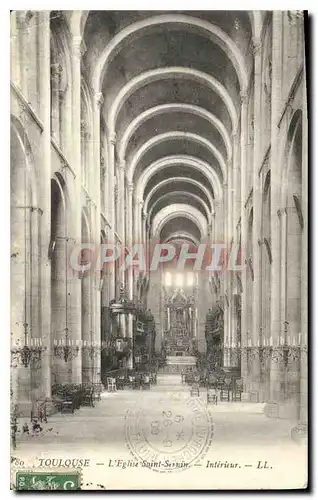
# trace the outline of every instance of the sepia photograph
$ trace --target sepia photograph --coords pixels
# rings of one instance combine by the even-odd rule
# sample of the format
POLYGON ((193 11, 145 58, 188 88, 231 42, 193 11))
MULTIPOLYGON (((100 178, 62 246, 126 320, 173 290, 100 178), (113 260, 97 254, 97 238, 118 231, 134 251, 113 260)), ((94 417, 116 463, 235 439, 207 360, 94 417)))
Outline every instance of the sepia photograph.
POLYGON ((10 280, 11 284, 10 407, 10 490, 167 491, 307 490, 308 484, 308 75, 306 48, 308 44, 308 11, 296 10, 14 10, 10 11, 10 280))

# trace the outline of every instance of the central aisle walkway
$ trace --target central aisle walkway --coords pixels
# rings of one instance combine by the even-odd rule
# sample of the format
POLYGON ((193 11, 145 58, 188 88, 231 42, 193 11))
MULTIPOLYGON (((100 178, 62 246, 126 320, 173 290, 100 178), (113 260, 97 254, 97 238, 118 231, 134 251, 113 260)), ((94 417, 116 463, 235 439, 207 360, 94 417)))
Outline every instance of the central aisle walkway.
MULTIPOLYGON (((90 467, 87 473, 92 478, 104 471, 109 472, 108 464, 110 459, 134 459, 127 442, 127 412, 142 410, 146 425, 152 425, 159 420, 163 412, 180 413, 180 408, 189 401, 196 401, 195 397, 190 398, 189 387, 181 384, 180 375, 158 374, 158 385, 148 390, 125 390, 114 393, 103 392, 101 401, 93 408, 82 407, 73 414, 55 414, 50 417, 48 423, 43 425, 43 433, 38 436, 19 435, 15 455, 22 458, 33 453, 34 459, 30 466, 38 464, 39 458, 55 458, 60 459, 81 458, 90 460, 90 467)), ((298 458, 301 447, 290 440, 290 432, 294 423, 284 420, 275 420, 267 418, 263 415, 263 405, 250 403, 221 403, 216 406, 206 406, 206 391, 202 388, 199 399, 205 409, 210 415, 213 422, 213 437, 209 450, 200 465, 205 468, 208 461, 222 461, 256 464, 258 460, 265 460, 279 468, 281 463, 290 463, 291 476, 294 466, 293 459, 298 458)), ((184 435, 190 434, 189 420, 185 419, 184 435)), ((196 466, 186 471, 189 482, 196 466)), ((145 482, 148 476, 154 471, 145 470, 145 482)), ((169 482, 169 473, 163 476, 169 482)), ((182 474, 183 482, 186 474, 182 474)), ((110 470, 115 474, 115 469, 110 470)))

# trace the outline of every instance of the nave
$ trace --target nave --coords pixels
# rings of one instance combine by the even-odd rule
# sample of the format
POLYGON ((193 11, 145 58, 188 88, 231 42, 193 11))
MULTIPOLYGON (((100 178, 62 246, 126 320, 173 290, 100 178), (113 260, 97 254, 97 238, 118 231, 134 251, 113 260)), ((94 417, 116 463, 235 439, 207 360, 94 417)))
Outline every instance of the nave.
MULTIPOLYGON (((36 464, 52 464, 54 459, 55 463, 70 464, 70 460, 89 460, 89 467, 85 472, 85 482, 88 489, 100 489, 125 488, 125 481, 132 489, 152 489, 157 473, 150 467, 143 468, 142 476, 136 474, 130 463, 145 460, 149 466, 161 456, 163 437, 158 438, 159 454, 151 446, 155 442, 148 439, 153 453, 136 456, 127 444, 126 418, 129 411, 136 408, 145 410, 144 432, 151 433, 151 423, 160 420, 163 410, 167 415, 183 413, 187 401, 196 399, 190 397, 189 387, 181 383, 180 374, 158 374, 157 386, 148 390, 136 391, 124 390, 110 393, 104 392, 94 408, 83 407, 73 414, 56 414, 49 417, 48 422, 43 424, 43 432, 35 436, 25 434, 19 440, 19 446, 15 453, 20 459, 31 460, 29 451, 31 445, 36 464), (125 467, 124 461, 131 466, 125 467)), ((217 489, 219 485, 233 487, 237 481, 236 470, 248 464, 253 466, 245 484, 239 483, 249 489, 258 488, 266 474, 266 470, 256 468, 259 461, 276 469, 276 480, 280 487, 293 488, 293 476, 295 480, 294 487, 299 487, 299 472, 306 464, 306 447, 291 440, 290 429, 295 422, 281 419, 277 420, 265 418, 263 403, 220 403, 216 406, 206 406, 206 389, 201 389, 199 399, 203 406, 209 411, 213 428, 211 444, 204 457, 198 456, 195 466, 191 466, 184 471, 161 475, 167 489, 173 489, 202 488, 217 489), (197 469, 206 468, 209 464, 209 474, 200 476, 197 469), (290 474, 282 479, 283 467, 287 462, 290 474)), ((190 420, 183 426, 184 438, 183 446, 190 442, 190 420)), ((275 488, 275 479, 270 485, 275 488)))
MULTIPOLYGON (((224 375, 241 382, 246 399, 244 408, 264 408, 269 428, 290 425, 289 435, 307 436, 307 323, 308 177, 307 154, 308 137, 304 13, 300 11, 38 11, 11 11, 11 246, 11 393, 13 438, 17 421, 34 419, 44 406, 49 418, 69 422, 90 411, 77 403, 90 398, 93 391, 107 390, 107 378, 121 382, 156 376, 158 364, 166 364, 168 377, 171 358, 192 358, 202 377, 224 375), (103 253, 103 266, 99 270, 99 251, 104 245, 133 261, 135 245, 141 245, 147 265, 142 270, 103 253), (70 416, 55 414, 60 406, 53 403, 58 392, 66 404, 71 395, 79 408, 70 416), (171 259, 152 269, 151 264, 161 244, 171 259), (210 267, 213 245, 221 245, 223 251, 216 266, 210 267), (192 254, 181 271, 175 261, 192 254), (208 250, 200 265, 199 251, 203 244, 208 250), (229 262, 234 249, 241 258, 229 262)), ((124 394, 129 400, 137 394, 132 388, 107 396, 91 412, 113 412, 124 394)), ((153 398, 157 390, 153 386, 145 398, 153 398)))

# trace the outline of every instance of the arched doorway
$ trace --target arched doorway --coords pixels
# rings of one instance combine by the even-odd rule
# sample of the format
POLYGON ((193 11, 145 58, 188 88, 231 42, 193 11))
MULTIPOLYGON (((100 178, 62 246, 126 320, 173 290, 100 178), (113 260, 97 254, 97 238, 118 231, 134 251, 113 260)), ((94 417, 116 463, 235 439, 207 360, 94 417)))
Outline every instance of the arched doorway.
MULTIPOLYGON (((41 211, 37 205, 37 184, 32 152, 27 136, 21 123, 16 118, 12 116, 11 128, 11 251, 11 348, 21 350, 25 345, 32 348, 41 344, 40 314, 39 257, 40 246, 39 229, 41 211)), ((30 414, 31 407, 41 394, 41 363, 40 358, 32 355, 27 361, 20 356, 12 362, 12 396, 13 406, 17 408, 20 414, 30 414)))

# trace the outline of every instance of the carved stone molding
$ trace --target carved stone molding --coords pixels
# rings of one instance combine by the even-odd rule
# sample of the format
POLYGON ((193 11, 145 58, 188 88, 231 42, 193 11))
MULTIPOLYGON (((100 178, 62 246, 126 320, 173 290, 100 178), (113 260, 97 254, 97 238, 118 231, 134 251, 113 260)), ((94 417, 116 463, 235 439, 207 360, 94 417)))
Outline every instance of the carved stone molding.
POLYGON ((241 103, 242 105, 247 104, 248 100, 248 94, 246 90, 242 90, 241 92, 240 90, 240 97, 241 103))
POLYGON ((60 86, 62 78, 63 68, 63 67, 58 61, 57 63, 53 63, 50 68, 51 70, 51 79, 52 85, 55 91, 60 91, 60 86))
POLYGON ((81 36, 75 36, 72 41, 72 56, 77 59, 80 60, 81 58, 85 53, 87 49, 86 45, 84 41, 81 36))
POLYGON ((126 170, 126 162, 125 160, 121 160, 118 166, 119 166, 119 170, 124 171, 126 170))
POLYGON ((96 93, 95 94, 95 101, 98 107, 101 107, 104 101, 104 97, 102 93, 103 92, 98 92, 96 93))
POLYGON ((258 54, 260 54, 262 46, 260 39, 254 37, 253 40, 253 53, 255 57, 258 54))

